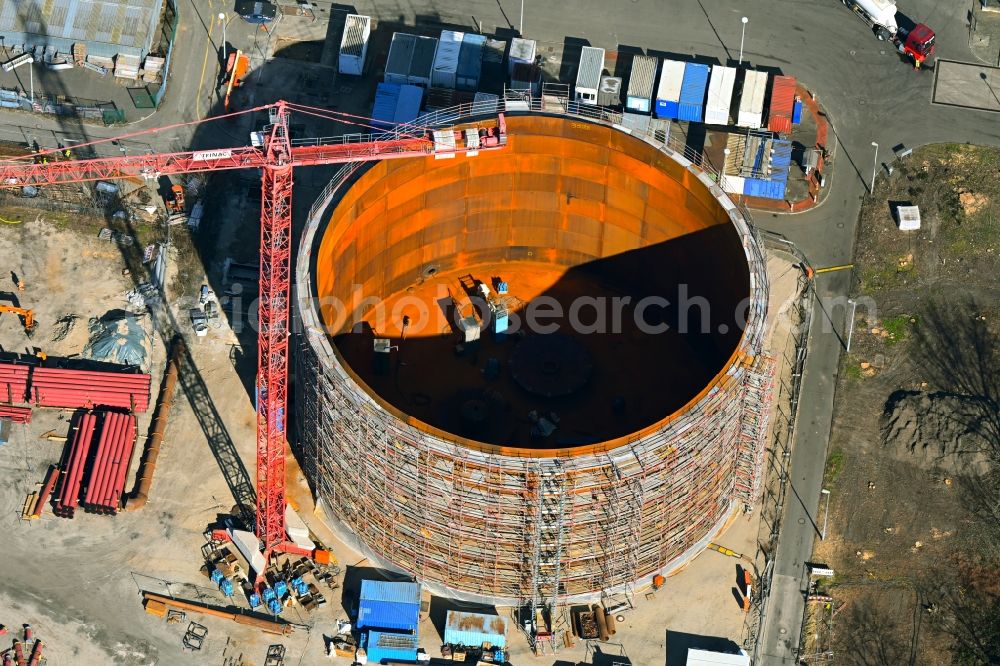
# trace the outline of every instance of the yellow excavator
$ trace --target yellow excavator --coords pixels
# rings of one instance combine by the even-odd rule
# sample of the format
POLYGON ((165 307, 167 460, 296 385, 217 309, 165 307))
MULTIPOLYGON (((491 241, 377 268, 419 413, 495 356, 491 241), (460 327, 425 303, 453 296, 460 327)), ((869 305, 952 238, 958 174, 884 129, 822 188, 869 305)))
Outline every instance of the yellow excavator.
POLYGON ((33 310, 20 307, 20 304, 17 298, 8 292, 0 293, 0 299, 9 300, 12 304, 0 303, 0 316, 4 313, 11 313, 19 317, 23 325, 26 334, 30 335, 33 331, 35 327, 35 323, 33 310))

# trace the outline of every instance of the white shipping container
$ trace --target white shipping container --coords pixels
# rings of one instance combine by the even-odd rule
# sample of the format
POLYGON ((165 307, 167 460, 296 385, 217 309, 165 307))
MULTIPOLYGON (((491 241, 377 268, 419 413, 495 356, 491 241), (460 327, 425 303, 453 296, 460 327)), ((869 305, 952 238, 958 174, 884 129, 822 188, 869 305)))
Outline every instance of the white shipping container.
POLYGON ((741 127, 757 129, 763 127, 763 112, 768 80, 768 73, 763 71, 746 70, 740 101, 736 125, 741 127))
POLYGON ((434 60, 431 83, 432 87, 441 87, 453 89, 456 87, 456 79, 460 52, 464 36, 463 32, 445 30, 441 32, 434 60))
POLYGON ((627 93, 626 104, 627 109, 644 113, 650 113, 656 77, 658 60, 654 57, 648 56, 635 56, 632 63, 627 93))
POLYGON ((581 53, 575 86, 575 100, 583 104, 596 105, 604 66, 605 50, 601 48, 591 47, 583 47, 581 53))
POLYGON ((346 19, 339 52, 338 67, 340 73, 348 75, 361 76, 363 72, 371 29, 371 18, 367 16, 349 14, 346 19))
POLYGON ((705 124, 728 125, 730 121, 730 114, 737 71, 735 68, 713 65, 708 91, 707 103, 705 109, 705 124))
POLYGON ((685 69, 685 63, 680 61, 664 59, 662 64, 659 84, 656 95, 657 105, 657 117, 676 118, 685 69))
POLYGON ((535 41, 521 38, 515 38, 511 40, 510 49, 508 56, 508 75, 512 74, 516 64, 526 64, 531 65, 535 63, 537 45, 535 41))

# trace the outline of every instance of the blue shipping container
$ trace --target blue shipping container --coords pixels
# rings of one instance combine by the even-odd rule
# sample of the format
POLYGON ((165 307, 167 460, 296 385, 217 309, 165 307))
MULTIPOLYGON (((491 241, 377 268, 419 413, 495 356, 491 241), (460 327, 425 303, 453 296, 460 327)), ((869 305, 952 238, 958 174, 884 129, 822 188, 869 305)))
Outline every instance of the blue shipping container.
POLYGON ((418 640, 417 636, 369 631, 364 644, 368 663, 373 664, 396 662, 416 662, 417 658, 418 640))
POLYGON ((801 100, 796 100, 794 103, 792 115, 792 123, 797 124, 801 122, 803 104, 801 100))
POLYGON ((459 56, 456 87, 460 90, 476 91, 479 86, 482 68, 484 48, 487 40, 484 35, 465 33, 459 56))
POLYGON ((678 111, 678 119, 684 121, 699 122, 703 121, 703 111, 710 68, 705 64, 693 63, 686 63, 678 111))
POLYGON ((784 199, 787 183, 782 181, 778 181, 747 178, 744 183, 743 195, 777 200, 784 199))
POLYGON ((400 93, 401 85, 393 83, 379 83, 377 87, 372 113, 372 117, 375 125, 387 128, 391 128, 394 124, 395 115, 400 93))
POLYGON ((418 626, 420 607, 420 585, 415 583, 392 583, 381 581, 362 580, 357 626, 359 630, 366 627, 385 630, 395 630, 415 632, 418 626))
POLYGON ((479 647, 488 642, 495 647, 506 647, 506 638, 507 624, 506 619, 497 615, 490 615, 452 610, 447 612, 444 635, 444 643, 472 647, 479 647))
POLYGON ((423 97, 423 88, 419 86, 409 85, 404 85, 400 87, 397 104, 394 113, 393 119, 396 124, 407 123, 413 122, 419 115, 423 97))

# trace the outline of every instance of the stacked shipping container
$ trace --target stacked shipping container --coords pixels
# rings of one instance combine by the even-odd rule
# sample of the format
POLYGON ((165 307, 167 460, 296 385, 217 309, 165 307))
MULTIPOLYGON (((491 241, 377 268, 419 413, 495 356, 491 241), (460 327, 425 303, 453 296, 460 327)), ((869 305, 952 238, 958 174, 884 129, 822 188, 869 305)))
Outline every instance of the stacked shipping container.
POLYGON ((464 33, 444 29, 441 33, 435 56, 431 80, 431 85, 435 87, 455 88, 459 59, 464 33))
POLYGON ((728 125, 737 70, 733 68, 714 65, 711 71, 711 80, 709 85, 708 96, 705 112, 705 124, 728 125))
POLYGON ((367 16, 349 14, 346 18, 344 30, 340 47, 338 62, 338 71, 343 74, 362 76, 371 29, 371 19, 367 16))
POLYGON ((795 77, 785 76, 776 76, 773 81, 768 121, 768 129, 779 134, 787 134, 791 132, 796 82, 795 77))
POLYGON ((478 34, 466 33, 462 41, 459 57, 456 88, 475 92, 479 88, 483 61, 483 53, 486 42, 486 37, 478 34))
POLYGON ((736 124, 741 127, 760 129, 763 125, 763 111, 767 88, 768 73, 763 71, 746 70, 740 100, 736 124))
POLYGON ((709 74, 709 66, 698 63, 686 63, 683 78, 678 106, 678 119, 684 121, 699 122, 703 121, 704 105, 709 74))
POLYGON ((647 56, 636 56, 632 63, 626 100, 626 106, 628 110, 644 113, 651 113, 653 92, 656 81, 657 66, 658 62, 655 57, 647 56))
POLYGON ((662 66, 660 79, 656 97, 655 115, 659 118, 678 119, 679 104, 685 69, 685 62, 665 59, 662 66))

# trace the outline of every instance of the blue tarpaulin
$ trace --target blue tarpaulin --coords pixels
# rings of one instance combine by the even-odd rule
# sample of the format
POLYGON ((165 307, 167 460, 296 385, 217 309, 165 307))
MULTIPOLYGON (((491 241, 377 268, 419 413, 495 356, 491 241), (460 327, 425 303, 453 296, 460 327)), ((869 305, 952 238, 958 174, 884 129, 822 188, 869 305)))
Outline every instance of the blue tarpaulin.
POLYGON ((765 180, 753 178, 745 178, 743 195, 771 199, 784 199, 787 182, 783 181, 769 180, 765 180))
POLYGON ((419 620, 420 604, 420 586, 416 583, 393 583, 381 581, 363 580, 361 590, 357 625, 358 629, 369 628, 385 630, 394 630, 416 632, 419 620))
POLYGON ((793 105, 792 120, 792 124, 797 124, 801 122, 801 118, 802 114, 803 104, 801 100, 796 100, 793 105))

